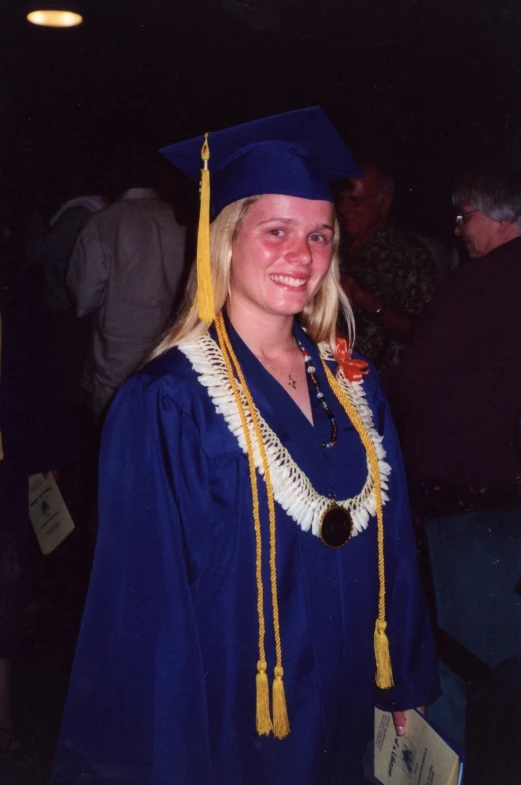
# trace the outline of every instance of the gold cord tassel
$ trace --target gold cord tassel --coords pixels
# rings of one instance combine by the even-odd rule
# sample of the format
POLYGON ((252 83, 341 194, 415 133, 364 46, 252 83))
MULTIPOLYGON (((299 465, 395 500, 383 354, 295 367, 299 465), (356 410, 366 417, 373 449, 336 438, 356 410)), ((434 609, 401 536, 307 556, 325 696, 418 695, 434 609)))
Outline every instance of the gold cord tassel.
POLYGON ((214 291, 212 277, 210 251, 210 174, 208 164, 210 156, 208 141, 208 134, 205 134, 201 155, 203 166, 201 173, 200 194, 200 210, 197 243, 197 291, 198 313, 200 319, 209 325, 215 320, 215 310, 214 291))
POLYGON ((269 687, 265 649, 264 589, 262 578, 262 550, 261 527, 256 469, 254 461, 251 435, 235 377, 233 371, 233 365, 242 374, 227 335, 222 314, 218 314, 215 322, 219 343, 241 419, 244 434, 247 448, 252 496, 256 554, 257 609, 259 626, 259 638, 258 642, 259 658, 257 665, 256 688, 256 726, 258 735, 269 735, 273 729, 270 713, 269 694, 269 687))
POLYGON ((267 667, 266 661, 259 660, 257 664, 256 689, 256 726, 258 735, 269 735, 273 729, 270 713, 269 696, 269 684, 266 671, 267 667))
POLYGON ((377 619, 375 627, 374 640, 374 644, 376 663, 376 683, 379 688, 383 689, 387 689, 393 686, 393 677, 390 658, 389 643, 386 633, 387 622, 377 619))
POLYGON ((277 666, 274 670, 273 695, 273 727, 275 737, 282 740, 290 733, 290 727, 287 709, 284 685, 283 680, 283 668, 277 666))
POLYGON ((275 736, 281 740, 290 733, 290 728, 283 680, 282 657, 282 645, 280 631, 276 566, 276 519, 274 495, 265 447, 254 402, 226 331, 222 314, 218 314, 215 320, 219 343, 227 369, 235 400, 240 414, 248 455, 252 493, 254 526, 256 542, 256 574, 258 598, 259 636, 259 652, 260 656, 257 668, 257 730, 259 735, 268 734, 273 730, 275 736), (237 374, 250 416, 263 467, 263 475, 265 480, 269 514, 270 544, 270 578, 276 658, 275 677, 273 685, 273 726, 269 713, 269 692, 264 649, 265 626, 264 609, 264 593, 262 580, 261 561, 262 550, 257 480, 253 454, 252 436, 246 417, 244 404, 234 375, 233 368, 237 374))
POLYGON ((378 687, 386 690, 394 685, 389 643, 386 631, 385 597, 386 593, 385 578, 383 505, 379 462, 375 447, 358 413, 348 397, 324 361, 321 360, 330 386, 335 395, 343 407, 358 433, 366 452, 373 480, 376 508, 379 589, 378 615, 375 627, 374 640, 374 646, 376 665, 375 681, 378 687))

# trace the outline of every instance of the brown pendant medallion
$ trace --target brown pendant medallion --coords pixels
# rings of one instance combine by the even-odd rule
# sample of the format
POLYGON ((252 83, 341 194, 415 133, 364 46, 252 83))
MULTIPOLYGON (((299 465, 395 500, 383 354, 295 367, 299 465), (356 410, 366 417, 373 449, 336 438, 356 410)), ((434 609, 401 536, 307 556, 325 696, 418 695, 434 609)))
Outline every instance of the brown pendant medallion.
POLYGON ((319 526, 319 536, 323 543, 328 547, 336 549, 340 548, 347 544, 352 535, 353 529, 353 522, 351 514, 342 507, 333 502, 330 507, 322 514, 319 526))

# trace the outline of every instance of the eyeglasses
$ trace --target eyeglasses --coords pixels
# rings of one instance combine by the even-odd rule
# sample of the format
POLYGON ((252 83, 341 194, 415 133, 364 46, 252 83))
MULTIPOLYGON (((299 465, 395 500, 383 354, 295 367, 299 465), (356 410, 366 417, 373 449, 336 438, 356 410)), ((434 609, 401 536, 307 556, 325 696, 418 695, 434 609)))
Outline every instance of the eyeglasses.
POLYGON ((455 218, 455 222, 457 226, 461 228, 466 222, 467 217, 479 211, 474 209, 475 210, 472 210, 466 211, 456 215, 455 218))

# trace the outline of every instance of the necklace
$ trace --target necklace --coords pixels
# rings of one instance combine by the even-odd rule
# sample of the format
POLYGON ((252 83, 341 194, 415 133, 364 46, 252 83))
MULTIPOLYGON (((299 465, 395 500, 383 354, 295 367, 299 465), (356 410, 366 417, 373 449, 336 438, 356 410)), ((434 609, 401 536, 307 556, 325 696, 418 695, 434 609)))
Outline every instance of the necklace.
MULTIPOLYGON (((297 381, 292 378, 292 373, 299 353, 298 352, 298 342, 297 344, 297 348, 295 351, 295 356, 292 365, 288 374, 288 386, 292 388, 292 389, 296 389, 297 385, 297 381)), ((294 338, 296 342, 296 338, 294 337, 294 338)))
MULTIPOLYGON (((292 388, 292 389, 296 389, 297 385, 297 380, 293 379, 292 375, 299 353, 298 349, 299 349, 297 340, 294 335, 293 337, 297 344, 295 348, 295 355, 291 366, 288 375, 288 386, 292 388)), ((268 368, 272 369, 277 372, 279 372, 277 367, 267 361, 260 361, 268 368)))
POLYGON ((325 448, 331 448, 335 446, 337 442, 338 428, 336 420, 322 392, 317 378, 315 374, 315 369, 312 363, 311 357, 302 343, 296 336, 294 336, 297 346, 303 355, 306 370, 315 389, 317 397, 320 403, 331 423, 331 434, 330 441, 326 442, 321 442, 321 446, 325 448))
MULTIPOLYGON (((309 531, 319 537, 322 514, 331 507, 331 499, 317 492, 309 479, 293 460, 287 450, 259 413, 257 412, 272 479, 275 499, 303 531, 309 531)), ((201 384, 205 387, 218 413, 222 415, 242 450, 246 453, 246 442, 241 421, 220 347, 207 332, 199 338, 180 344, 178 348, 188 359, 195 371, 201 384)), ((383 492, 383 503, 387 501, 388 478, 391 470, 385 459, 386 455, 381 438, 375 429, 372 412, 366 401, 363 380, 352 382, 346 379, 343 370, 339 369, 336 377, 340 387, 350 401, 367 431, 377 456, 383 492)), ((343 507, 352 515, 354 537, 368 527, 370 517, 375 515, 376 508, 372 473, 368 471, 366 482, 358 494, 348 499, 336 500, 336 504, 343 507)), ((318 344, 322 361, 334 361, 329 347, 324 344, 318 344)), ((255 463, 258 469, 263 466, 256 450, 255 463)), ((247 412, 248 429, 254 430, 250 416, 247 412)), ((244 394, 239 385, 241 400, 244 394)))

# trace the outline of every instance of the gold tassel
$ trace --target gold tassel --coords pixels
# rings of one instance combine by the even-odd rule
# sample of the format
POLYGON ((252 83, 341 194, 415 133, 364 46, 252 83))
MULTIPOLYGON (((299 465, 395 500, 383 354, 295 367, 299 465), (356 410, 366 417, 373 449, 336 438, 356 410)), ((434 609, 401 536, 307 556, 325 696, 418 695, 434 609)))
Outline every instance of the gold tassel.
POLYGON ((268 735, 272 732, 273 727, 270 715, 269 696, 269 685, 266 671, 267 667, 266 661, 259 660, 257 664, 256 689, 256 725, 258 735, 268 735))
POLYGON ((380 689, 388 689, 394 685, 388 638, 386 632, 387 627, 385 610, 386 605, 383 503, 380 472, 378 458, 375 448, 361 418, 346 394, 323 360, 322 364, 330 386, 358 433, 367 454, 373 480, 376 506, 378 563, 379 592, 378 615, 375 627, 374 640, 374 646, 376 665, 375 682, 380 689))
POLYGON ((201 152, 201 156, 203 163, 203 168, 201 172, 200 195, 200 211, 197 244, 197 291, 198 313, 200 319, 210 325, 215 320, 215 305, 210 256, 210 174, 208 166, 210 155, 208 143, 208 134, 206 134, 201 152))
POLYGON ((262 549, 261 526, 257 480, 251 436, 244 408, 242 404, 236 380, 233 371, 235 365, 244 390, 249 394, 245 380, 228 338, 223 317, 220 312, 216 317, 215 322, 219 343, 227 369, 234 396, 238 407, 247 447, 250 476, 256 549, 256 565, 257 607, 259 627, 259 659, 257 665, 256 688, 256 727, 259 735, 270 735, 273 729, 270 713, 269 696, 269 687, 265 649, 264 588, 262 578, 262 549))
POLYGON ((387 622, 377 619, 375 627, 374 640, 374 644, 376 663, 376 683, 379 688, 384 689, 388 689, 394 685, 391 663, 388 638, 386 632, 387 622))
POLYGON ((257 729, 259 734, 269 734, 272 729, 276 738, 283 739, 290 733, 290 729, 283 681, 282 656, 276 570, 276 517, 274 497, 266 451, 254 402, 226 331, 223 317, 221 313, 216 316, 215 321, 219 342, 240 416, 247 447, 252 493, 254 526, 256 542, 256 578, 258 594, 259 640, 259 656, 257 680, 257 729), (263 475, 265 480, 269 512, 270 532, 270 576, 276 656, 275 678, 273 685, 273 726, 269 715, 269 691, 266 670, 266 661, 264 644, 265 632, 264 603, 264 593, 262 577, 262 549, 258 491, 251 435, 233 369, 236 371, 250 414, 263 466, 263 475), (265 730, 258 730, 261 725, 265 730))
POLYGON ((273 697, 273 724, 274 736, 279 739, 283 739, 290 734, 290 727, 287 709, 284 685, 283 680, 283 668, 278 666, 274 668, 273 697))

